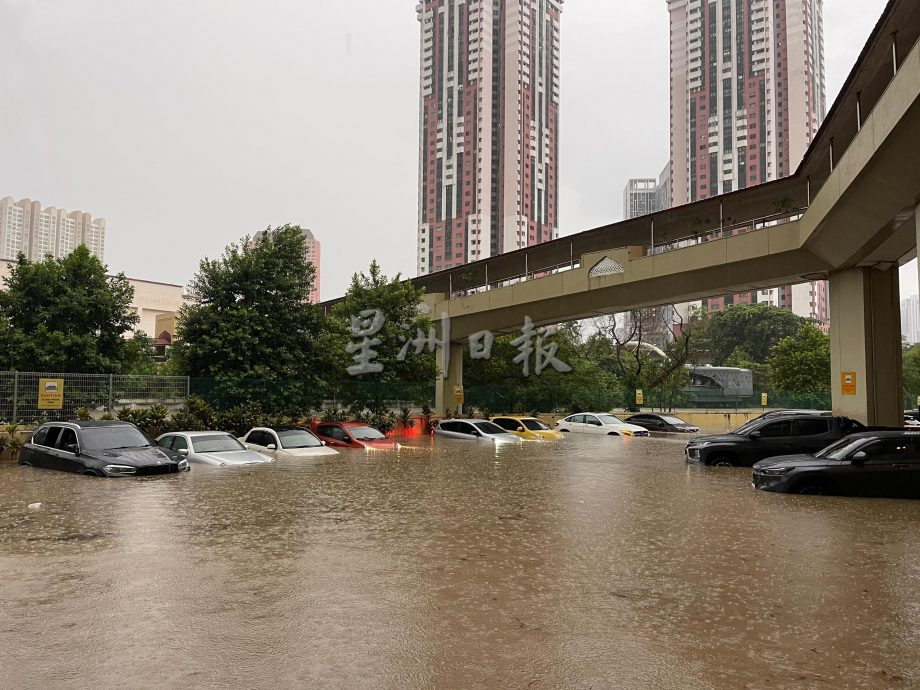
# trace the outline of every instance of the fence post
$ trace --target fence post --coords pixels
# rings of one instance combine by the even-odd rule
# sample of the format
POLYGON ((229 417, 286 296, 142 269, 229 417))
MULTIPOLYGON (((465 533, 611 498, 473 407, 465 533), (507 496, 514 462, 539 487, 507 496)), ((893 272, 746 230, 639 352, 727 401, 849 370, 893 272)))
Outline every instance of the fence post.
POLYGON ((188 400, 190 397, 190 376, 186 376, 186 411, 188 411, 188 400))
POLYGON ((12 419, 9 421, 13 424, 16 424, 18 420, 18 386, 19 378, 17 370, 14 374, 13 400, 12 407, 12 419))
POLYGON ((108 406, 108 412, 112 413, 114 410, 114 388, 113 384, 114 380, 114 375, 110 373, 109 378, 109 383, 108 406))

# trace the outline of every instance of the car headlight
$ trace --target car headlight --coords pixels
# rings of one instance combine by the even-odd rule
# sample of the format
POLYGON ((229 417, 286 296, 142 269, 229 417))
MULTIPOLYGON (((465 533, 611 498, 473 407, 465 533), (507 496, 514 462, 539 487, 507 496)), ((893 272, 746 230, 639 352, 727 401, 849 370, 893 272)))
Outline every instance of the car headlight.
POLYGON ((630 437, 634 435, 633 431, 626 429, 622 429, 624 430, 621 430, 622 435, 630 437))
POLYGON ((188 469, 189 465, 188 460, 186 459, 182 459, 178 464, 178 469, 181 471, 188 469))
POLYGON ((137 468, 131 466, 119 465, 106 465, 103 469, 107 474, 124 475, 131 475, 136 474, 137 468))
POLYGON ((691 442, 688 446, 688 448, 695 448, 697 449, 706 447, 713 444, 709 441, 701 441, 699 442, 691 442))
POLYGON ((787 467, 770 467, 757 470, 760 474, 768 476, 780 476, 785 474, 793 468, 787 467))

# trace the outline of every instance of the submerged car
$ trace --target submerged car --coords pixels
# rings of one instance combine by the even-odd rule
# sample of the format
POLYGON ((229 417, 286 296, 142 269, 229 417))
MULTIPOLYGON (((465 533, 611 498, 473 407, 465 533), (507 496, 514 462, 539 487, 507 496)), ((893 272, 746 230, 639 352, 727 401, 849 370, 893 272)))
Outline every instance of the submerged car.
POLYGON ((216 431, 185 431, 164 434, 155 439, 158 445, 176 452, 183 456, 191 462, 220 466, 257 464, 271 462, 272 458, 247 448, 238 440, 229 433, 216 431))
POLYGON ((330 447, 371 449, 382 450, 395 450, 400 448, 399 443, 389 439, 380 431, 368 425, 357 422, 319 422, 314 428, 314 433, 330 447))
POLYGON ((768 458, 755 464, 752 473, 752 485, 758 489, 770 492, 902 498, 920 498, 920 431, 876 431, 850 435, 814 454, 791 455, 768 458))
POLYGON ((499 426, 507 432, 526 440, 558 440, 563 438, 562 433, 553 430, 542 421, 534 417, 512 416, 493 417, 490 421, 499 426))
POLYGON ((557 422, 556 427, 558 431, 566 433, 586 433, 631 437, 634 436, 649 436, 649 431, 641 426, 625 422, 616 416, 608 413, 581 413, 571 415, 557 422))
POLYGON ((678 417, 671 415, 663 414, 644 413, 630 416, 625 422, 640 426, 652 432, 677 433, 697 433, 700 431, 699 427, 691 425, 678 417))
POLYGON ((522 443, 522 439, 508 432, 501 427, 489 421, 473 419, 449 419, 438 422, 434 428, 434 434, 443 437, 468 440, 481 440, 499 443, 522 443))
POLYGON ((240 439, 246 448, 277 459, 292 459, 331 455, 336 455, 338 451, 327 447, 318 437, 308 430, 300 427, 257 427, 250 430, 245 436, 240 439))
POLYGON ((697 437, 691 440, 684 449, 687 463, 721 466, 748 467, 765 458, 796 453, 814 453, 845 436, 867 430, 860 422, 844 417, 806 414, 784 415, 754 419, 729 434, 697 437))
POLYGON ((120 421, 79 421, 75 422, 51 422, 39 426, 21 450, 19 461, 21 465, 46 468, 107 477, 161 475, 181 472, 189 470, 188 459, 173 451, 159 447, 135 425, 120 421))

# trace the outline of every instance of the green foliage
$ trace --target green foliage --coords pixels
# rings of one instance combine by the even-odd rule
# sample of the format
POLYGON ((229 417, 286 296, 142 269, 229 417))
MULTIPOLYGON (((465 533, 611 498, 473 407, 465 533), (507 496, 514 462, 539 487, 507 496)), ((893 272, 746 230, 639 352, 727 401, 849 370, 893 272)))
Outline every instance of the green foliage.
POLYGON ((134 290, 122 273, 113 277, 106 276, 106 267, 82 245, 62 259, 47 258, 40 262, 31 262, 21 255, 5 280, 5 290, 0 293, 0 366, 21 371, 71 372, 82 373, 120 373, 144 366, 149 355, 140 345, 144 336, 140 334, 130 341, 124 337, 137 325, 139 318, 130 308, 134 290))
POLYGON ((915 345, 903 351, 903 381, 905 390, 912 398, 920 394, 920 345, 915 345))
POLYGON ((416 421, 412 414, 411 408, 407 407, 402 407, 398 415, 399 421, 405 431, 415 427, 416 421))
POLYGON ((772 347, 783 338, 796 335, 806 321, 789 310, 764 304, 746 305, 741 304, 732 306, 722 311, 701 315, 694 324, 695 332, 695 360, 700 363, 709 362, 716 366, 728 366, 727 362, 739 347, 744 352, 751 362, 764 363, 770 355, 772 347))
POLYGON ((261 400, 269 409, 290 412, 309 407, 312 402, 310 391, 330 367, 317 343, 323 341, 323 321, 317 307, 308 302, 314 276, 314 268, 304 257, 304 234, 300 227, 285 225, 251 241, 245 237, 241 245, 230 245, 219 260, 201 260, 198 272, 190 286, 193 301, 180 310, 177 342, 172 352, 176 367, 189 376, 215 378, 219 385, 214 397, 223 408, 235 407, 251 400, 261 400))
POLYGON ((831 367, 830 360, 830 341, 829 336, 813 326, 806 324, 794 335, 782 339, 773 346, 768 362, 773 388, 779 391, 796 391, 819 392, 830 390, 831 367))
POLYGON ((11 459, 15 462, 18 460, 21 449, 25 442, 19 433, 19 425, 15 423, 5 425, 4 430, 6 432, 8 439, 6 446, 9 450, 11 459))
MULTIPOLYGON (((354 275, 342 302, 334 307, 330 320, 328 345, 334 354, 334 371, 343 379, 348 378, 347 367, 354 365, 353 356, 346 351, 349 342, 360 342, 351 331, 352 319, 365 311, 380 310, 386 319, 384 326, 374 337, 382 341, 374 349, 378 356, 373 361, 383 365, 383 371, 355 376, 358 381, 395 382, 426 382, 435 380, 439 370, 434 354, 427 350, 417 355, 414 347, 410 347, 407 357, 402 362, 397 359, 407 340, 415 339, 420 328, 427 338, 431 324, 430 318, 418 314, 418 306, 422 301, 424 291, 397 275, 389 279, 374 260, 366 274, 362 272, 354 275)), ((370 399, 364 398, 359 402, 370 403, 370 399)))
POLYGON ((80 407, 75 410, 75 415, 78 420, 84 421, 92 419, 90 412, 87 407, 80 407))

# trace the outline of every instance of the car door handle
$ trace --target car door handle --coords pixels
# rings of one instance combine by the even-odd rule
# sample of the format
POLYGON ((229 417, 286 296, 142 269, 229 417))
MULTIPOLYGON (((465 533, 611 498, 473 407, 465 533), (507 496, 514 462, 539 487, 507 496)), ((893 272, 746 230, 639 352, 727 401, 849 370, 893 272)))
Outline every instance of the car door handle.
POLYGON ((907 469, 910 465, 905 463, 906 464, 894 464, 893 463, 892 468, 897 469, 907 469))

